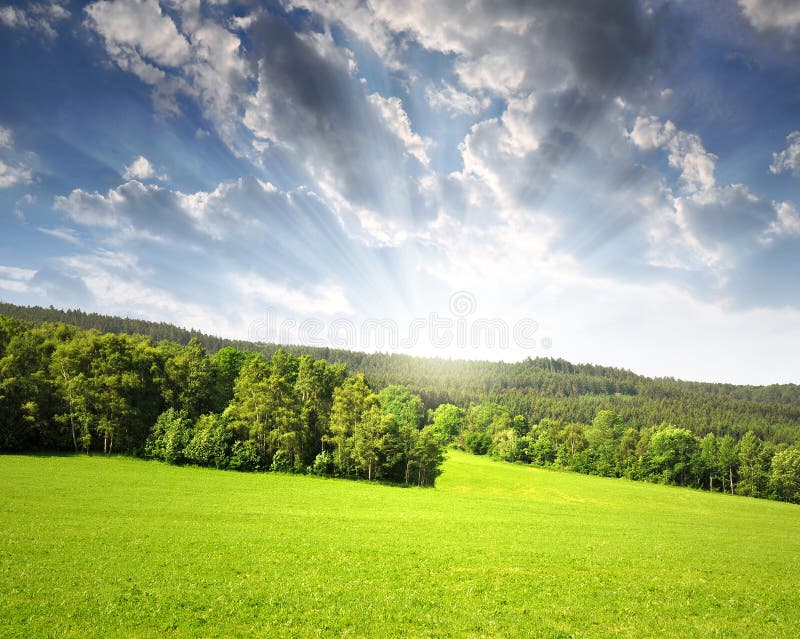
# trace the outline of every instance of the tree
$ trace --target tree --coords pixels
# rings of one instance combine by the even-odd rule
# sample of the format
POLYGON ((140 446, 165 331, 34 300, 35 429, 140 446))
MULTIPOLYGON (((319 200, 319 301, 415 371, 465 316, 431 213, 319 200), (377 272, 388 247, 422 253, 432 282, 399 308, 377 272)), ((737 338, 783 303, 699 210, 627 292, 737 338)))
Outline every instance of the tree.
POLYGON ((595 470, 600 475, 611 475, 616 465, 615 453, 623 427, 623 423, 619 415, 610 410, 600 410, 593 420, 591 425, 585 432, 588 445, 595 450, 594 460, 595 470))
POLYGON ((719 442, 719 467, 722 473, 723 491, 725 491, 725 477, 727 474, 728 480, 728 488, 731 494, 734 494, 735 483, 734 480, 735 472, 738 466, 738 447, 736 441, 729 435, 725 435, 719 442))
POLYGON ((144 451, 145 456, 172 464, 182 463, 185 459, 185 449, 192 439, 193 431, 192 424, 185 410, 176 411, 174 408, 170 408, 159 416, 145 445, 144 451))
POLYGON ((800 448, 791 447, 775 454, 772 459, 769 480, 776 497, 779 499, 796 503, 800 503, 800 448))
POLYGON ((438 405, 433 414, 432 425, 433 430, 439 434, 443 441, 451 442, 462 429, 464 421, 464 411, 460 408, 452 404, 446 403, 438 405))
POLYGON ((571 466, 571 460, 580 452, 585 449, 588 443, 584 433, 584 428, 582 424, 576 423, 569 423, 563 427, 559 434, 560 445, 558 457, 563 464, 567 466, 571 466))
POLYGON ((262 358, 255 358, 245 363, 235 384, 233 399, 227 410, 233 425, 241 438, 251 439, 265 464, 269 464, 274 453, 281 449, 292 461, 292 465, 301 468, 304 460, 302 454, 303 443, 300 425, 298 400, 294 388, 297 372, 297 360, 280 349, 267 364, 262 358))
POLYGON ((420 432, 417 438, 413 454, 418 470, 417 484, 421 486, 433 485, 441 470, 441 466, 444 460, 444 445, 439 432, 431 426, 426 426, 420 432))
POLYGON ((306 435, 304 439, 304 459, 314 460, 316 455, 324 450, 324 438, 328 430, 334 391, 346 379, 346 368, 340 364, 329 364, 324 360, 314 360, 308 355, 299 357, 297 378, 295 384, 295 391, 300 404, 300 420, 306 435))
POLYGON ((753 431, 748 431, 739 443, 739 482, 737 488, 737 494, 755 497, 761 496, 765 491, 767 477, 766 468, 766 457, 764 444, 753 431))
POLYGON ((377 397, 380 406, 384 414, 393 414, 397 425, 399 452, 399 460, 403 465, 403 479, 405 484, 409 484, 411 476, 413 461, 413 452, 418 434, 422 426, 425 414, 424 404, 418 396, 412 394, 408 388, 394 385, 388 386, 381 390, 377 397))
POLYGON ((390 469, 394 461, 393 456, 397 448, 399 428, 398 421, 394 414, 385 412, 378 403, 372 403, 355 426, 353 434, 353 459, 356 469, 366 472, 368 480, 381 477, 384 471, 390 469))
POLYGON ((329 428, 329 434, 325 439, 334 446, 334 465, 337 473, 348 476, 353 468, 352 460, 353 438, 356 427, 362 420, 365 413, 377 400, 367 384, 363 375, 356 375, 349 378, 339 387, 334 391, 329 428))
POLYGON ((714 491, 714 478, 718 475, 720 466, 719 451, 719 447, 714 433, 708 433, 701 442, 699 457, 701 468, 708 480, 709 491, 714 491))
POLYGON ((233 432, 229 425, 229 417, 221 414, 209 413, 200 417, 194 426, 192 438, 186 446, 184 452, 185 459, 192 463, 204 466, 213 466, 217 468, 226 468, 229 463, 234 436, 233 432))
POLYGON ((165 363, 165 377, 163 391, 164 398, 169 406, 186 412, 190 419, 196 419, 202 414, 213 410, 216 387, 216 368, 197 339, 193 337, 185 347, 176 349, 168 344, 161 347, 169 354, 165 363))
POLYGON ((62 325, 45 325, 9 335, 0 364, 0 446, 4 449, 24 449, 37 446, 58 447, 65 443, 62 434, 52 426, 59 423, 56 416, 64 412, 63 400, 49 370, 50 357, 53 351, 59 344, 69 340, 75 331, 62 325))
POLYGON ((216 411, 221 412, 226 408, 232 399, 236 380, 245 363, 249 359, 258 356, 252 353, 246 353, 232 347, 224 347, 212 356, 212 362, 216 370, 215 378, 216 382, 214 397, 214 407, 216 411))
POLYGON ((632 478, 638 458, 636 453, 637 443, 641 434, 634 428, 627 428, 622 436, 618 448, 617 457, 618 471, 620 475, 630 478, 632 478))
POLYGON ((649 450, 652 462, 656 468, 660 469, 663 479, 668 483, 677 482, 681 485, 687 485, 687 476, 691 469, 692 460, 697 448, 697 441, 689 430, 666 425, 653 434, 650 440, 649 450))
POLYGON ((491 450, 494 456, 498 457, 503 460, 512 462, 520 460, 521 455, 521 451, 519 443, 519 438, 513 428, 509 428, 493 433, 492 440, 491 450))

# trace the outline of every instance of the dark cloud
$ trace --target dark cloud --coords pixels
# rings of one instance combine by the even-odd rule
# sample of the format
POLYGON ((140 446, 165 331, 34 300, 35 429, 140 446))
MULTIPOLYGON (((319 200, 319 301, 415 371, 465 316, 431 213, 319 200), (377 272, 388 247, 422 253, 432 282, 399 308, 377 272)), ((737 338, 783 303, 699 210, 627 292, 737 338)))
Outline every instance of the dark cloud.
POLYGON ((260 65, 260 92, 249 109, 247 121, 254 133, 290 151, 298 163, 329 190, 334 189, 351 207, 360 208, 407 223, 418 222, 432 215, 417 178, 419 171, 400 138, 395 135, 368 98, 363 84, 351 75, 347 53, 336 47, 326 34, 311 32, 298 34, 280 17, 268 16, 259 21, 249 33, 260 65))

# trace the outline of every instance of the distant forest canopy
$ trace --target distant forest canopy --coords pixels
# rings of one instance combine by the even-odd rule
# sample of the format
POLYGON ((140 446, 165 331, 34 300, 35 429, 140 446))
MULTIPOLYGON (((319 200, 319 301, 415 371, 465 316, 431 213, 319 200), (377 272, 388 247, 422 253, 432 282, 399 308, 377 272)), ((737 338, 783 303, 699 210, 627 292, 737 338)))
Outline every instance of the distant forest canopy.
POLYGON ((521 413, 530 424, 545 419, 590 425, 600 410, 612 410, 636 428, 655 427, 665 421, 701 436, 711 432, 740 439, 750 430, 767 442, 791 444, 800 442, 800 386, 793 384, 761 386, 690 382, 667 378, 648 378, 623 369, 585 364, 573 364, 561 359, 537 358, 515 363, 452 360, 379 353, 372 354, 309 346, 283 345, 224 339, 169 324, 50 308, 18 306, 0 302, 0 314, 35 323, 60 322, 82 328, 118 334, 135 334, 148 336, 155 342, 166 340, 185 346, 194 337, 210 355, 226 347, 264 355, 268 359, 280 348, 296 356, 308 354, 315 358, 346 365, 349 371, 363 373, 371 387, 378 389, 391 385, 403 385, 422 398, 426 408, 432 409, 442 403, 452 403, 463 408, 484 401, 496 402, 515 415, 521 413))
MULTIPOLYGON (((251 350, 223 346, 210 355, 195 335, 184 345, 167 340, 155 342, 147 335, 102 333, 60 322, 21 320, 0 315, 0 450, 62 449, 127 453, 179 464, 184 463, 240 470, 266 470, 382 480, 406 484, 432 485, 439 473, 447 445, 455 445, 474 454, 489 454, 504 460, 568 469, 584 473, 651 481, 800 502, 800 409, 790 395, 791 387, 781 387, 783 402, 762 399, 758 387, 719 386, 643 378, 626 371, 542 359, 513 364, 461 362, 327 350, 332 362, 262 344, 237 343, 251 350), (751 392, 749 400, 736 397, 736 392, 751 392)), ((133 321, 69 312, 83 322, 115 320, 135 332, 133 321)), ((26 313, 58 313, 47 309, 21 309, 26 313)))

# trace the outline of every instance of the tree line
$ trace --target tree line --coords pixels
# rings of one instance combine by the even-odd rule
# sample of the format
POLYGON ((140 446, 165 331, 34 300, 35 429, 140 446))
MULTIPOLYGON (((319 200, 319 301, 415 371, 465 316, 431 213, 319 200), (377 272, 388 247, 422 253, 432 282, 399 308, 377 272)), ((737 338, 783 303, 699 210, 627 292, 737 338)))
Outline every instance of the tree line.
POLYGON ((463 410, 451 404, 439 405, 434 414, 434 425, 451 436, 460 448, 475 454, 488 454, 504 460, 566 469, 586 474, 627 478, 800 503, 800 447, 765 442, 750 430, 739 440, 730 435, 717 436, 713 431, 700 438, 687 429, 664 422, 655 427, 638 428, 611 410, 600 410, 589 425, 546 418, 530 424, 523 415, 512 416, 506 408, 494 402, 483 402, 463 410))
POLYGON ((278 350, 270 358, 226 347, 209 356, 195 337, 184 346, 166 341, 155 343, 148 337, 85 330, 59 323, 43 323, 37 326, 0 316, 0 450, 58 449, 139 455, 178 464, 185 463, 234 469, 298 472, 431 486, 439 474, 446 442, 428 422, 428 414, 421 399, 402 386, 387 386, 376 392, 361 374, 350 375, 345 365, 278 350))
POLYGON ((775 473, 793 476, 800 439, 800 387, 791 384, 758 386, 701 383, 643 377, 626 370, 540 358, 514 363, 445 360, 392 354, 377 354, 221 340, 168 325, 69 311, 1 305, 29 319, 20 321, 5 319, 0 330, 0 355, 14 332, 16 341, 0 367, 0 409, 3 419, 0 448, 63 447, 65 435, 72 447, 82 448, 89 432, 92 448, 145 454, 179 463, 205 463, 240 468, 287 469, 423 483, 437 473, 432 441, 437 437, 471 451, 489 453, 508 460, 558 466, 578 471, 796 500, 775 473), (152 334, 177 334, 182 344, 139 335, 94 335, 94 346, 37 347, 37 343, 69 341, 77 328, 40 319, 68 315, 87 326, 99 323, 110 330, 146 328, 152 334), (214 433, 227 437, 217 458, 199 456, 212 445, 214 433), (354 413, 348 421, 333 407, 336 390, 354 413), (667 442, 678 447, 678 462, 658 447, 667 442), (170 448, 149 439, 152 431, 174 441, 170 448), (614 415, 613 428, 598 428, 600 415, 614 415), (388 397, 403 389, 403 411, 388 397), (125 342, 124 355, 103 355, 120 349, 113 340, 125 342), (356 383, 363 400, 348 399, 356 383), (394 421, 381 422, 380 413, 394 414, 394 421), (80 416, 90 414, 95 421, 88 427, 80 416), (378 454, 366 443, 379 441, 378 454), (212 339, 207 355, 202 340, 212 339), (114 403, 121 394, 129 400, 114 403))

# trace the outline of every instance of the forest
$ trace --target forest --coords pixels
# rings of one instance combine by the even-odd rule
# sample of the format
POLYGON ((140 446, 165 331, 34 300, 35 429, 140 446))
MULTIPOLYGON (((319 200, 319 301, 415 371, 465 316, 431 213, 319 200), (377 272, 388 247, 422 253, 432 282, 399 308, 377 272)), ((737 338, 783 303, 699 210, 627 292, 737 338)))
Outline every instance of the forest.
POLYGON ((271 358, 226 347, 209 356, 195 338, 183 346, 165 340, 155 344, 148 337, 110 334, 52 322, 34 326, 0 316, 0 450, 66 450, 139 455, 172 463, 256 471, 299 472, 428 486, 433 484, 441 466, 445 443, 425 421, 426 413, 421 399, 402 387, 388 386, 375 393, 360 374, 349 375, 344 365, 278 351, 271 358))
POLYGON ((448 445, 514 462, 796 502, 800 502, 800 387, 795 385, 743 386, 647 378, 625 370, 542 358, 517 363, 458 361, 230 341, 168 325, 71 311, 1 305, 0 338, 0 450, 66 449, 139 455, 169 462, 236 469, 299 472, 410 484, 433 485, 448 445))

